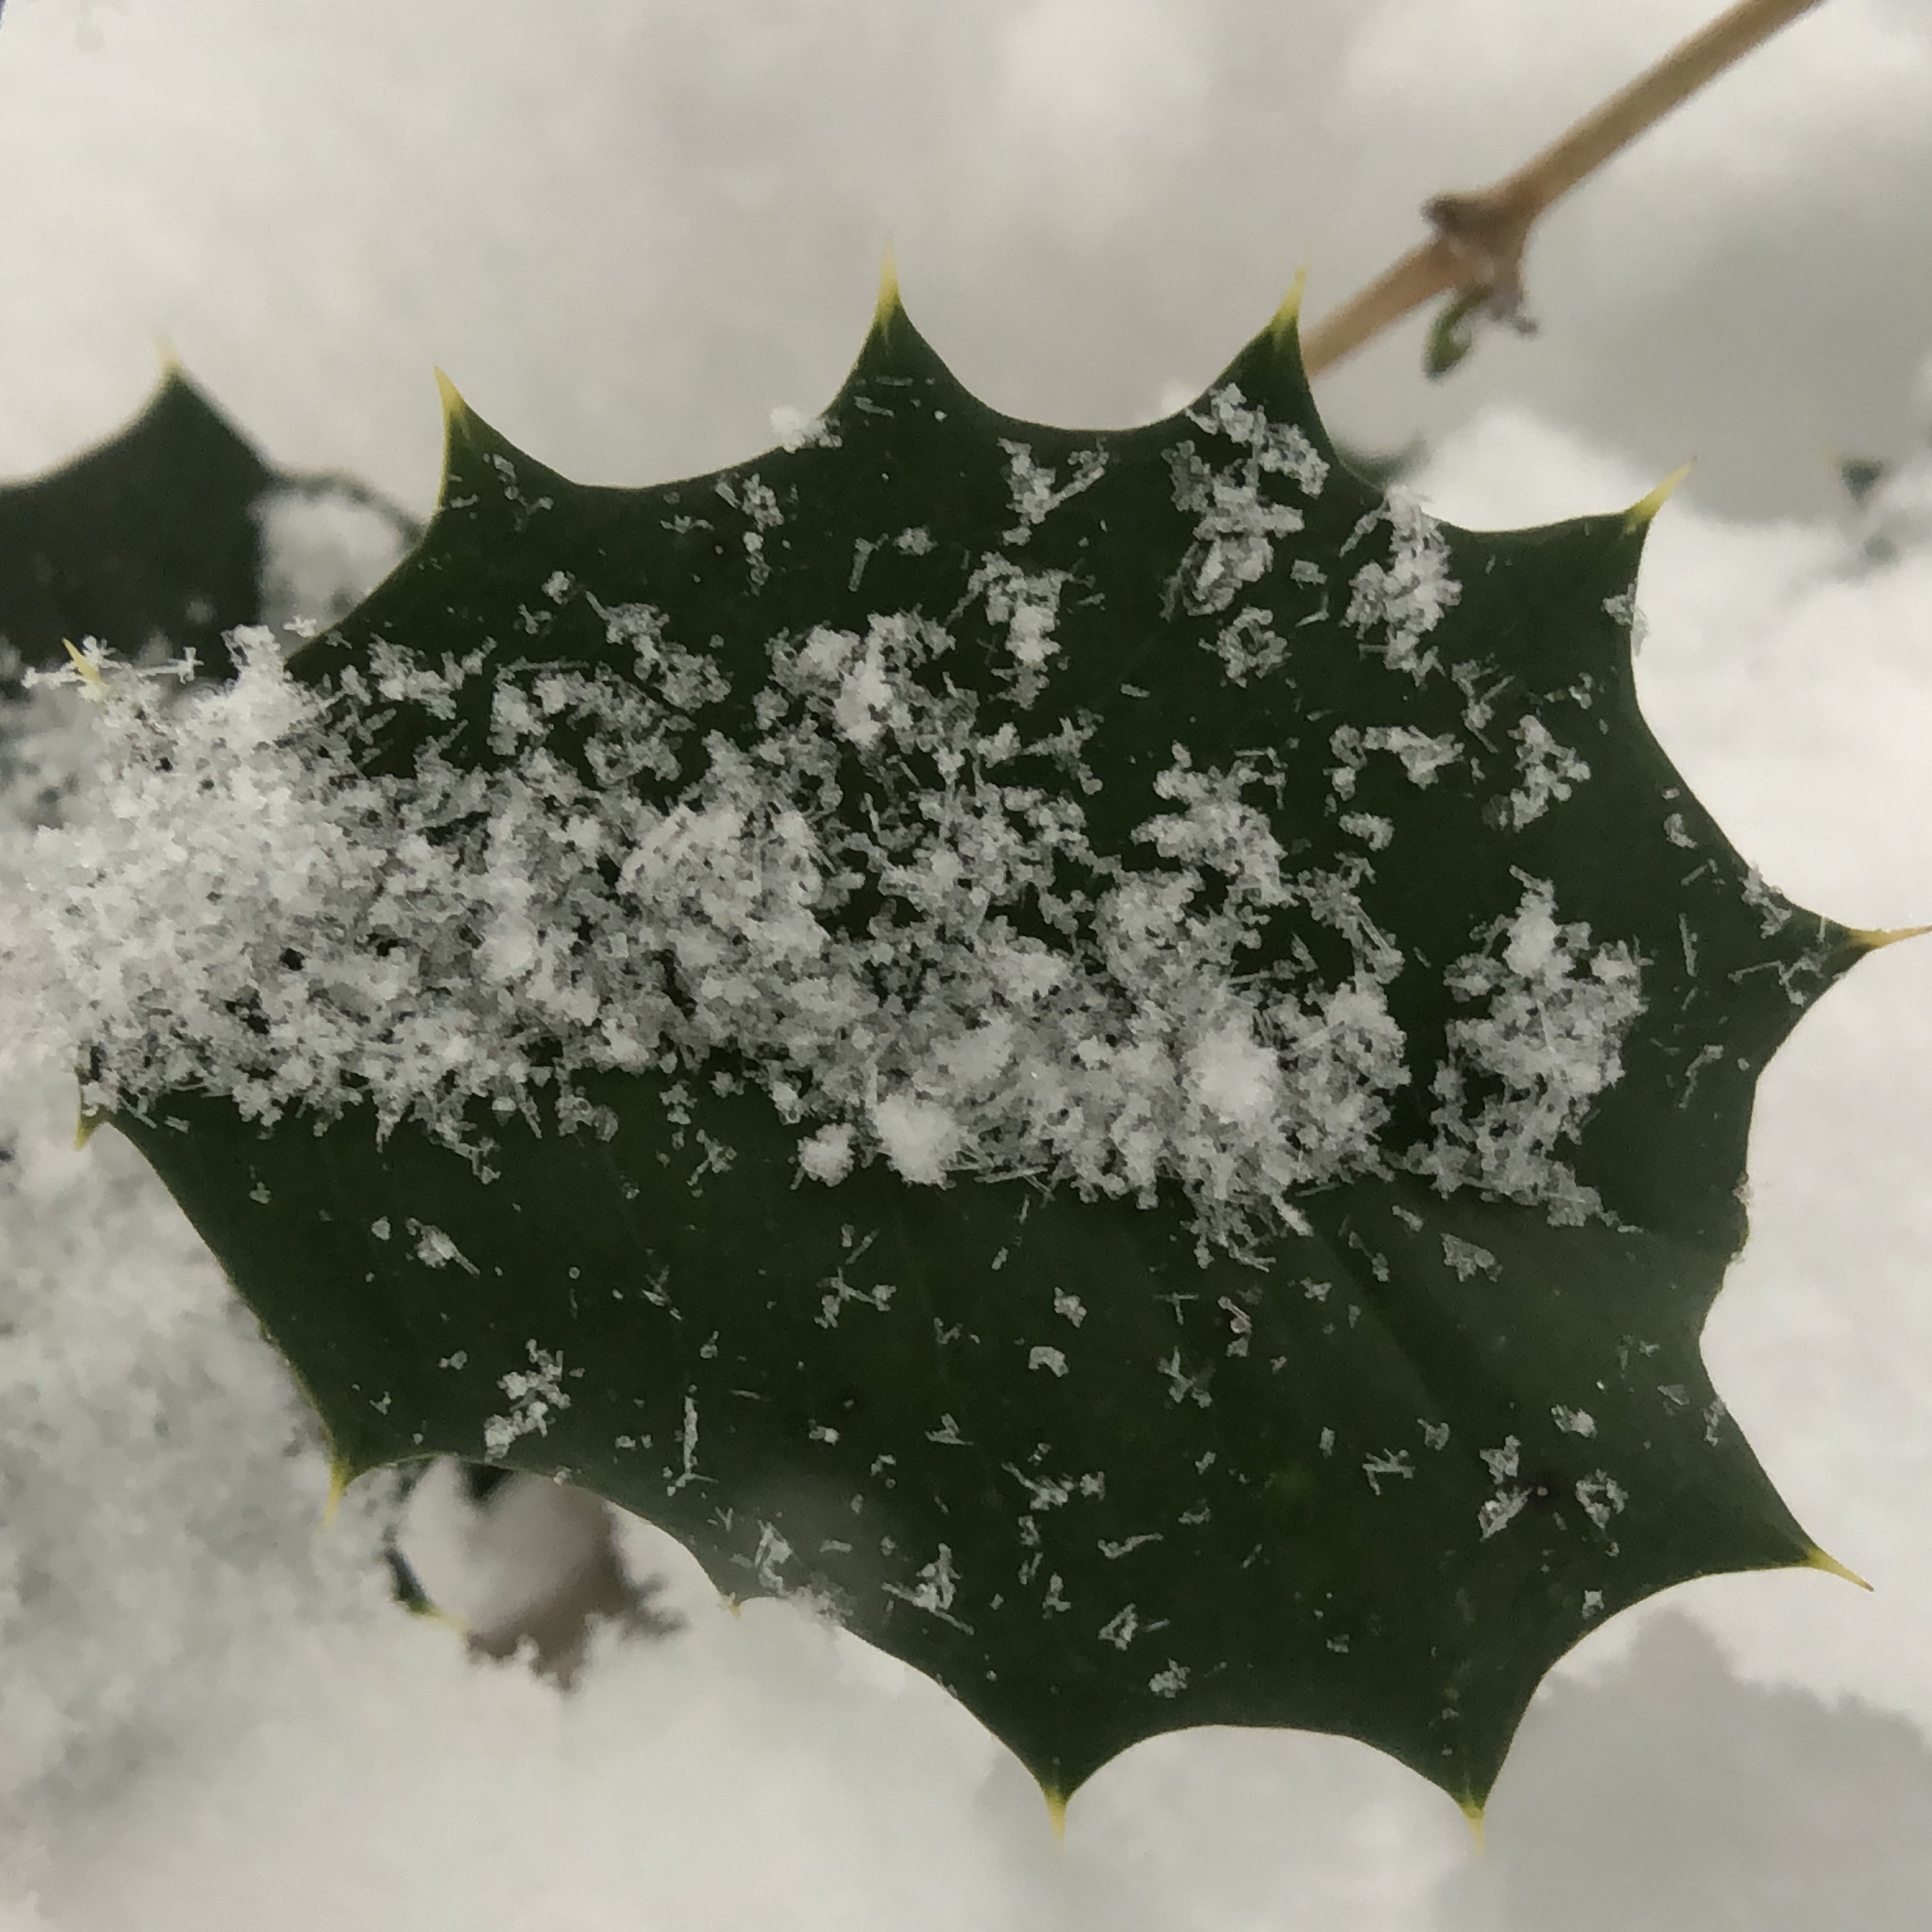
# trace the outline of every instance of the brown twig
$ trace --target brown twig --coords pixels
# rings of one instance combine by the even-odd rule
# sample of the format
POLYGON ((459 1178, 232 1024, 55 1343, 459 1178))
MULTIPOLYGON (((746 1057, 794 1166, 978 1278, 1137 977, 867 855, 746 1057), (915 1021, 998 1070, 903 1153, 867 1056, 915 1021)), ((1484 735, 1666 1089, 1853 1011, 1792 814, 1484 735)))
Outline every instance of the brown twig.
POLYGON ((1301 352, 1309 374, 1319 374, 1437 295, 1454 292, 1479 299, 1492 315, 1514 319, 1522 310, 1522 255, 1532 226, 1544 211, 1674 107, 1820 0, 1741 0, 1593 111, 1525 165, 1484 190, 1436 196, 1423 209, 1436 232, 1303 335, 1301 352))

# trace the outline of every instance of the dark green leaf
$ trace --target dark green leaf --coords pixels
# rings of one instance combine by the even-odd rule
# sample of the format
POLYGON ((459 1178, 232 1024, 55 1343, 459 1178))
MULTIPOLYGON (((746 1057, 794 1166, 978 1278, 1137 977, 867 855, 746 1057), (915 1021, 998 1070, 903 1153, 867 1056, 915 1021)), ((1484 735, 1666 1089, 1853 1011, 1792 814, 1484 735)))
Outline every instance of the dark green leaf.
MULTIPOLYGON (((15 668, 58 667, 67 662, 63 640, 97 638, 125 658, 152 652, 175 657, 192 650, 206 675, 226 676, 232 668, 224 634, 237 626, 272 622, 296 612, 279 609, 276 585, 265 580, 265 517, 273 506, 301 500, 357 505, 392 528, 400 548, 419 533, 407 518, 365 487, 336 476, 292 476, 274 470, 178 367, 171 367, 142 413, 118 435, 47 476, 0 488, 0 644, 10 648, 15 668)), ((301 613, 325 621, 341 614, 346 604, 301 613)), ((355 586, 358 596, 382 572, 380 558, 355 586)))
MULTIPOLYGON (((443 504, 415 556, 296 668, 325 692, 356 694, 368 772, 408 774, 426 752, 485 773, 532 755, 492 727, 493 707, 568 668, 634 674, 613 610, 646 603, 724 682, 689 694, 674 762, 620 782, 668 806, 731 745, 760 742, 774 663, 823 626, 856 640, 884 613, 944 627, 949 647, 915 670, 932 697, 1030 740, 1004 782, 1063 794, 1112 877, 1175 880, 1202 918, 1239 898, 1240 858, 1180 864, 1145 836, 1192 774, 1221 772, 1288 854, 1297 888, 1253 920, 1232 984, 1385 1001, 1406 1084, 1343 1087, 1307 1131, 1338 1136, 1342 1107, 1368 1108, 1360 1148, 1317 1150, 1315 1181, 1241 1224, 1169 1170, 1144 1204, 1004 1169, 915 1186, 875 1156, 831 1186, 800 1175, 800 1137, 766 1094, 774 1071, 723 1051, 628 1072, 538 1040, 608 1137, 472 1102, 490 1178, 413 1118, 382 1137, 368 1107, 249 1125, 220 1092, 172 1094, 119 1118, 203 1233, 317 1405, 345 1474, 438 1452, 562 1474, 671 1529, 729 1593, 800 1597, 946 1684, 1061 1796, 1136 1739, 1196 1724, 1300 1725, 1366 1739, 1479 1807, 1540 1676, 1599 1618, 1693 1576, 1820 1561, 1724 1412, 1699 1358, 1699 1332, 1744 1228, 1742 1162, 1756 1076, 1806 1006, 1870 944, 1765 889, 1688 792, 1639 714, 1629 658, 1630 600, 1648 509, 1492 535, 1434 526, 1334 463, 1285 320, 1251 343, 1193 411, 1138 430, 1073 433, 1000 417, 958 386, 892 298, 817 437, 715 476, 638 491, 573 485, 453 408, 443 504), (999 566, 1064 573, 1038 678, 987 592, 999 566), (480 652, 480 670, 430 700, 375 668, 388 652, 427 668, 480 652), (1259 464, 1298 430, 1328 468, 1259 464), (1088 734, 1077 758, 1037 748, 1061 719, 1088 734)), ((827 850, 892 841, 938 796, 929 758, 880 730, 848 733, 817 830, 827 850)), ((826 917, 881 944, 869 983, 912 1011, 937 974, 903 893, 875 869, 826 917)), ((1015 888, 996 907, 1018 932, 1065 937, 1085 902, 1015 888)), ((584 782, 596 749, 565 710, 547 751, 584 782)))

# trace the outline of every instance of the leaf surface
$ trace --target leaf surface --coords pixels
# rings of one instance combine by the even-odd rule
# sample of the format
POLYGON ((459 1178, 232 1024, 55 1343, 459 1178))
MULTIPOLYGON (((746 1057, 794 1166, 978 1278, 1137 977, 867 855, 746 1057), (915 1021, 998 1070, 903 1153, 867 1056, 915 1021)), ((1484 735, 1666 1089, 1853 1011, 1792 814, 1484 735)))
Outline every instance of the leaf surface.
MULTIPOLYGON (((1756 1076, 1806 1008, 1869 943, 1766 890, 1689 794, 1637 710, 1629 628, 1643 514, 1484 534, 1438 525, 1340 462, 1308 395, 1288 316, 1258 336, 1192 410, 1138 429, 1073 432, 1003 418, 962 389, 890 296, 840 396, 784 448, 716 475, 635 491, 572 484, 454 406, 442 507, 414 555, 296 668, 359 719, 363 770, 531 773, 572 812, 620 794, 668 813, 737 751, 772 766, 787 704, 817 704, 813 830, 856 880, 826 916, 862 950, 867 997, 914 1030, 940 1010, 984 933, 934 951, 919 827, 975 798, 1035 826, 1070 802, 1078 825, 1031 884, 989 884, 977 904, 1008 946, 1081 946, 1144 885, 1194 934, 1232 932, 1211 995, 1167 986, 1168 1078, 1201 1133, 1136 1180, 1136 1115, 1047 1160, 1039 1125, 975 1142, 930 1095, 955 1033, 843 1129, 851 1168, 830 1186, 807 1173, 824 1051, 783 1091, 756 988, 740 1037, 564 1065, 530 1034, 535 1104, 470 1102, 473 1159, 417 1119, 298 1108, 265 1128, 220 1091, 176 1093, 118 1117, 204 1234, 315 1402, 345 1474, 437 1452, 562 1474, 671 1530, 729 1594, 798 1597, 947 1686, 1060 1798, 1139 1738, 1202 1723, 1303 1726, 1365 1739, 1479 1808, 1539 1678, 1598 1619, 1690 1576, 1818 1561, 1709 1385, 1698 1336, 1744 1228, 1744 1153, 1756 1076), (694 656, 720 676, 683 678, 676 742, 617 776, 556 677, 664 680, 694 656), (905 693, 971 727, 974 772, 919 732, 905 693), (468 658, 470 670, 418 688, 396 670, 468 658), (1257 1155, 1268 1106, 1300 1137, 1257 1155), (926 640, 896 670, 873 645, 926 640)), ((1152 1048, 1146 991, 1132 1024, 1004 1076, 1008 1100, 1152 1048)), ((479 980, 504 970, 483 914, 462 940, 479 980)), ((657 967, 670 1000, 694 972, 672 938, 657 967)), ((603 846, 593 878, 616 891, 623 854, 603 846)))
MULTIPOLYGON (((45 476, 0 487, 0 638, 22 665, 44 669, 65 664, 64 640, 99 639, 129 658, 153 650, 176 657, 192 650, 206 674, 224 677, 232 669, 224 636, 236 626, 274 622, 283 595, 269 556, 271 520, 329 501, 391 530, 399 543, 418 534, 410 519, 364 487, 337 476, 292 475, 274 470, 181 369, 171 366, 140 415, 116 435, 45 476)), ((357 555, 323 562, 366 586, 382 573, 357 555)), ((350 599, 303 615, 338 616, 350 599)), ((302 590, 313 592, 316 570, 310 562, 302 590)))

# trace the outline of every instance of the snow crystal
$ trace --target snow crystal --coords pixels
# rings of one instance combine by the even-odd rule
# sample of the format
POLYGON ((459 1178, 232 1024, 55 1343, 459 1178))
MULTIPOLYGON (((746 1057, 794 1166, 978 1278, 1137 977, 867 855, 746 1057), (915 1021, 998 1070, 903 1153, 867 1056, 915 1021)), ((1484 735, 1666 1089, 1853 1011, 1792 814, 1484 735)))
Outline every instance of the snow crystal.
POLYGON ((1382 1478, 1397 1478, 1412 1480, 1415 1474, 1409 1451, 1398 1450, 1374 1454, 1364 1460, 1362 1467, 1364 1475, 1375 1495, 1381 1496, 1382 1478))
MULTIPOLYGON (((452 1263, 474 1277, 481 1273, 478 1267, 461 1252, 455 1242, 445 1232, 434 1226, 411 1222, 412 1229, 418 1235, 413 1254, 424 1267, 439 1270, 452 1263)), ((380 1238, 387 1238, 386 1230, 380 1238)))
POLYGON ((1053 510, 1098 482, 1107 464, 1105 452, 1097 448, 1078 451, 1072 455, 1070 480, 1060 484, 1054 469, 1038 461, 1027 444, 1004 440, 1000 446, 1006 454, 1009 496, 1018 523, 1004 533, 1006 542, 1023 545, 1053 510))
POLYGON ((1388 562, 1365 563, 1354 574, 1346 621, 1363 636, 1378 626, 1383 635, 1376 648, 1390 669, 1407 672, 1419 682, 1436 664, 1436 653, 1418 651, 1420 641, 1460 598, 1460 586, 1450 573, 1448 549, 1439 526, 1412 495, 1392 488, 1382 507, 1362 520, 1343 548, 1346 551, 1385 518, 1391 530, 1388 562))
POLYGON ((844 1179, 854 1166, 853 1130, 849 1124, 840 1124, 823 1126, 800 1142, 798 1157, 801 1169, 808 1177, 827 1185, 835 1185, 844 1179))
POLYGON ((1187 416, 1197 426, 1235 442, 1248 452, 1243 462, 1256 473, 1286 476, 1307 497, 1318 497, 1325 484, 1329 466, 1298 425, 1275 422, 1263 409, 1249 404, 1238 386, 1227 383, 1210 392, 1187 416))
POLYGON ((533 1339, 526 1343, 530 1371, 511 1371, 499 1378, 499 1386, 512 1403, 508 1414, 487 1418, 483 1429, 486 1460, 499 1461, 519 1438, 532 1434, 546 1436, 552 1415, 570 1407, 571 1398, 562 1387, 562 1363, 561 1356, 542 1349, 533 1339))
POLYGON ((1410 782, 1421 789, 1432 785, 1438 773, 1464 756, 1462 746, 1451 734, 1434 736, 1410 726, 1360 728, 1351 725, 1339 727, 1331 734, 1330 748, 1339 763, 1329 772, 1330 785, 1338 800, 1352 800, 1369 754, 1382 752, 1397 758, 1410 782))
POLYGON ((1580 1480, 1574 1487, 1577 1500, 1598 1528, 1606 1528, 1612 1516, 1623 1510, 1628 1500, 1627 1493, 1614 1479, 1600 1469, 1580 1480))
POLYGON ((1271 628, 1272 614, 1262 606, 1244 606, 1212 640, 1204 640, 1203 647, 1214 652, 1220 659, 1226 679, 1238 687, 1244 687, 1252 680, 1258 681, 1279 670, 1288 656, 1289 644, 1271 628))
POLYGON ((1502 802, 1502 823, 1519 831, 1543 815, 1552 803, 1569 800, 1576 785, 1590 778, 1590 766, 1573 751, 1557 742, 1540 718, 1531 714, 1520 719, 1513 730, 1522 784, 1502 802))
MULTIPOLYGON (((1192 544, 1173 581, 1170 596, 1193 614, 1225 610, 1244 586, 1257 582, 1274 564, 1275 540, 1304 527, 1301 510, 1265 494, 1268 478, 1286 477, 1306 497, 1318 496, 1325 482, 1328 466, 1298 427, 1277 423, 1246 403, 1238 388, 1229 384, 1213 392, 1189 418, 1201 428, 1236 444, 1240 453, 1219 470, 1202 457, 1192 440, 1180 442, 1167 452, 1174 507, 1195 518, 1192 544)), ((1243 649, 1237 632, 1234 649, 1243 649)))
POLYGON ((914 1585, 909 1588, 890 1583, 883 1586, 886 1592, 962 1629, 968 1628, 950 1612, 956 1596, 960 1578, 953 1565, 952 1552, 948 1545, 940 1544, 936 1557, 917 1571, 914 1585))
POLYGON ((1490 927, 1484 946, 1454 962, 1446 980, 1458 1000, 1487 1002, 1483 1016, 1451 1022, 1448 1058, 1434 1077, 1436 1141, 1414 1156, 1414 1166, 1445 1193, 1468 1184, 1526 1204, 1542 1204, 1556 1222, 1576 1224, 1598 1210, 1596 1198, 1556 1156, 1560 1144, 1576 1141, 1597 1097, 1622 1076, 1621 1044, 1643 1007, 1638 962, 1622 940, 1592 949, 1587 924, 1558 925, 1549 884, 1526 880, 1517 912, 1490 927), (1499 1090, 1472 1107, 1466 1091, 1472 1081, 1499 1090))
POLYGON ((1484 1502, 1478 1509, 1478 1517, 1480 1539, 1486 1541, 1504 1528, 1521 1512, 1527 1501, 1527 1492, 1519 1487, 1502 1490, 1484 1502))
POLYGON ((1346 813, 1340 815, 1337 821, 1340 829, 1348 836, 1360 838, 1371 851, 1385 850, 1393 840, 1394 828, 1392 821, 1382 816, 1360 813, 1346 813))
POLYGON ((780 404, 769 412, 769 428, 782 448, 790 452, 809 448, 840 448, 842 440, 820 415, 810 415, 794 405, 780 404))
POLYGON ((902 1178, 915 1183, 935 1186, 943 1182, 964 1136, 961 1124, 950 1109, 935 1102, 896 1094, 879 1101, 872 1109, 872 1125, 885 1156, 902 1178))
POLYGON ((1748 871, 1743 893, 1748 904, 1760 914, 1761 935, 1767 938, 1775 935, 1792 918, 1795 908, 1764 880, 1755 866, 1748 871))
POLYGON ((1440 1238, 1445 1262, 1460 1280, 1467 1280, 1479 1272, 1495 1277, 1499 1270, 1496 1257, 1487 1250, 1446 1232, 1440 1238))
POLYGON ((1198 1105, 1221 1120, 1245 1126, 1258 1124, 1275 1110, 1280 1082, 1280 1064, 1275 1054, 1258 1044, 1250 1030, 1246 1015, 1231 1020, 1192 1045, 1185 1058, 1185 1077, 1191 1097, 1198 1105))
POLYGON ((1030 575, 1002 557, 988 556, 969 584, 968 596, 983 596, 991 620, 1006 627, 1006 646, 1015 668, 1008 674, 1016 704, 1029 707, 1046 687, 1042 669, 1060 648, 1054 634, 1066 572, 1048 572, 1030 575))
POLYGON ((1634 654, 1641 650, 1648 633, 1648 622, 1645 614, 1636 606, 1634 587, 1604 600, 1602 608, 1605 613, 1630 632, 1630 648, 1634 654))

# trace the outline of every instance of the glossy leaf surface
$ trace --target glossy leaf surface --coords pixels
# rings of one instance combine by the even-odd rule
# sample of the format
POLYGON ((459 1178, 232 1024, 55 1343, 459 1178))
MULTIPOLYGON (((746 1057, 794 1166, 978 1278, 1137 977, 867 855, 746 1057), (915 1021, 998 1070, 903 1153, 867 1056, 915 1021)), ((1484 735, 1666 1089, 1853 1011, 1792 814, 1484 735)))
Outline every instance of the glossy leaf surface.
MULTIPOLYGON (((631 674, 609 613, 646 602, 723 676, 691 702, 691 745, 754 745, 775 650, 911 615, 946 632, 932 689, 1035 734, 1064 720, 1083 734, 1084 837, 1125 878, 1155 863, 1148 835, 1190 772, 1236 771, 1300 882, 1256 927, 1244 969, 1373 991, 1399 1030, 1406 1081, 1377 1092, 1372 1142, 1249 1245, 1204 1236, 1199 1202, 1168 1178, 1148 1205, 998 1172, 917 1185, 876 1156, 829 1186, 801 1174, 800 1137, 741 1062, 586 1074, 578 1084, 615 1131, 544 1132, 476 1109, 494 1179, 408 1121, 381 1141, 366 1110, 258 1129, 215 1095, 185 1094, 122 1118, 293 1365, 349 1473, 438 1452, 562 1474, 671 1529, 729 1594, 798 1596, 947 1685, 1061 1796, 1137 1739, 1202 1723, 1304 1726, 1364 1738, 1478 1807, 1540 1676, 1599 1618, 1690 1576, 1816 1559, 1708 1384, 1697 1338, 1745 1224, 1740 1192, 1754 1082, 1781 1038, 1867 943, 1765 889, 1684 788, 1639 714, 1630 668, 1630 603, 1647 512, 1498 534, 1439 527, 1342 467, 1315 414, 1286 319, 1258 337, 1192 412, 1127 431, 1070 432, 1002 418, 962 390, 891 298, 826 416, 782 448, 718 475, 638 491, 573 485, 454 406, 443 503, 418 551, 363 607, 296 660, 303 677, 335 692, 386 651, 429 665, 481 650, 483 669, 448 702, 370 697, 369 770, 406 772, 424 750, 480 771, 523 755, 496 728, 502 696, 571 665, 631 674), (1055 579, 1051 652, 1022 650, 997 587, 1016 569, 1055 579)), ((920 774, 850 708, 838 808, 848 826, 890 823, 920 774)), ((1068 788, 1066 764, 1023 752, 1010 782, 1068 788)), ((668 801, 700 759, 622 781, 668 801)), ((891 921, 889 892, 848 904, 848 922, 891 921)), ((1204 901, 1234 874, 1191 872, 1204 901)))

